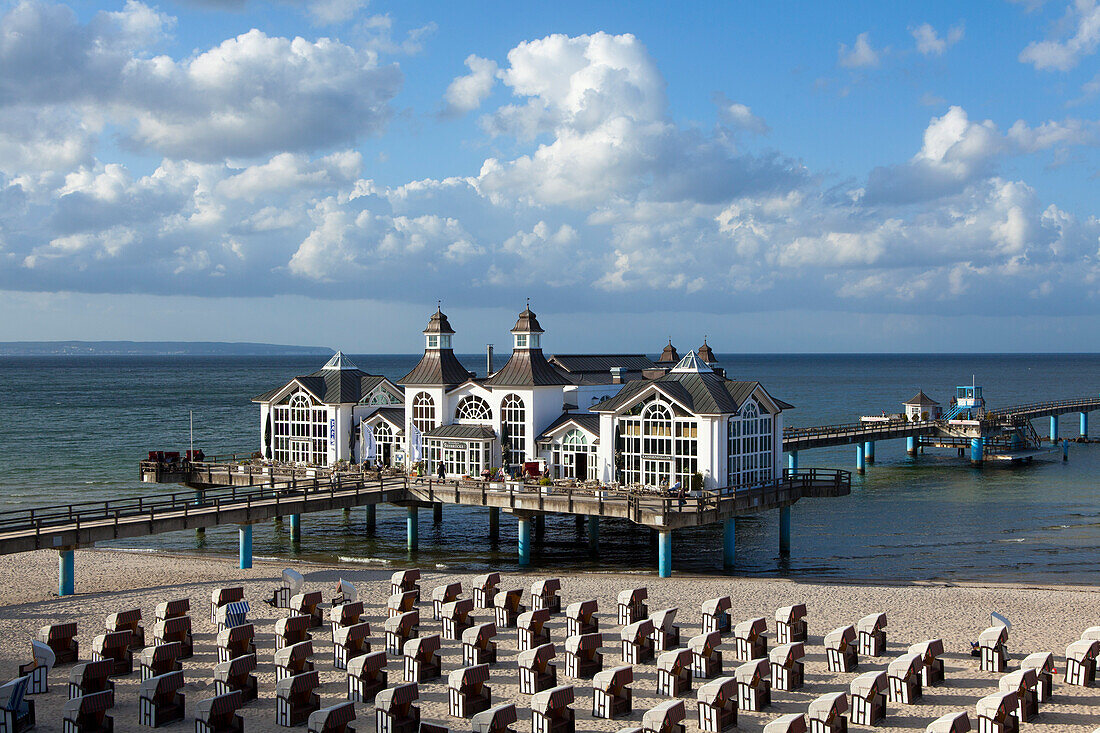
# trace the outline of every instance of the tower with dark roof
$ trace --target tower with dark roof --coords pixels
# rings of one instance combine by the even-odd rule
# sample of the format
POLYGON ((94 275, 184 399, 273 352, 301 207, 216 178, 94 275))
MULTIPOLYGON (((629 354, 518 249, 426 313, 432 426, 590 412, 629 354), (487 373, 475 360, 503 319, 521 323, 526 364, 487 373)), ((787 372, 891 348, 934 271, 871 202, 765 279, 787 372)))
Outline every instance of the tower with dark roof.
POLYGON ((519 314, 517 322, 511 330, 513 337, 513 351, 509 361, 486 381, 486 385, 492 387, 534 387, 571 385, 572 381, 563 372, 552 365, 544 356, 541 345, 541 338, 544 332, 535 315, 528 307, 519 314))
POLYGON ((408 386, 452 386, 460 384, 470 379, 470 373, 458 360, 453 351, 452 338, 455 332, 445 315, 438 306, 437 311, 432 314, 426 327, 422 332, 425 336, 425 351, 419 363, 397 383, 408 386))
POLYGON ((672 344, 671 339, 669 339, 668 343, 657 361, 658 364, 666 364, 670 365, 678 363, 681 358, 676 349, 672 344))
POLYGON ((704 338, 704 343, 697 351, 698 358, 708 365, 716 363, 716 360, 712 351, 707 342, 707 338, 704 338))

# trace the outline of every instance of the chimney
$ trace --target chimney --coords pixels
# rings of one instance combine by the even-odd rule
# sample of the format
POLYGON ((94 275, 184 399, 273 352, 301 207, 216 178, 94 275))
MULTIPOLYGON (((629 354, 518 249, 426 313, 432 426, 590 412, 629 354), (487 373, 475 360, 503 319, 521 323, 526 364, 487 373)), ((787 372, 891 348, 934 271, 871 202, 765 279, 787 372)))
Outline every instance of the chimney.
POLYGON ((612 376, 612 384, 622 384, 623 382, 622 376, 624 369, 623 367, 615 366, 616 367, 611 367, 610 371, 612 376))
POLYGON ((492 376, 494 369, 494 348, 493 344, 487 344, 486 361, 486 377, 492 376))

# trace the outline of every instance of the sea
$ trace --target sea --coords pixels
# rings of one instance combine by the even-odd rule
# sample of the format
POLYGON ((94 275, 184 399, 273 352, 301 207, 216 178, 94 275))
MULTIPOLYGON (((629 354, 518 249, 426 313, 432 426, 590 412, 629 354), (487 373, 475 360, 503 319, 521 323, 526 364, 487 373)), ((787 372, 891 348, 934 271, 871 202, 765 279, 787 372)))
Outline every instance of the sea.
MULTIPOLYGON (((801 500, 793 507, 791 555, 779 555, 777 511, 737 520, 735 568, 723 570, 720 526, 676 531, 673 546, 674 572, 712 575, 775 576, 804 579, 1078 584, 1096 582, 1100 547, 1100 444, 1071 444, 1068 462, 1057 449, 1024 466, 973 468, 953 450, 930 450, 915 458, 907 457, 904 440, 877 443, 876 461, 863 476, 854 475, 849 497, 801 500)), ((209 455, 257 450, 260 437, 259 409, 250 398, 322 366, 325 357, 151 356, 0 357, 0 511, 171 492, 172 486, 141 484, 137 464, 151 449, 185 450, 192 440, 209 455)), ((920 389, 946 406, 957 385, 982 384, 990 408, 1038 401, 1091 396, 1100 392, 1100 355, 757 355, 723 354, 717 357, 731 378, 758 380, 774 395, 796 406, 785 414, 786 425, 803 426, 857 421, 860 415, 900 412, 902 403, 920 389)), ((516 568, 516 521, 502 513, 499 541, 489 541, 487 510, 446 506, 439 524, 423 509, 418 552, 405 551, 405 510, 384 505, 378 509, 376 535, 367 537, 364 510, 303 515, 301 544, 291 543, 289 523, 269 522, 253 528, 256 557, 400 568, 511 569, 516 568)), ((550 517, 533 549, 532 566, 560 573, 584 571, 656 572, 656 548, 650 531, 623 521, 602 520, 598 553, 592 553, 572 517, 550 517)), ((235 555, 237 538, 235 527, 208 529, 204 537, 189 531, 103 544, 132 551, 235 555)), ((351 355, 362 370, 398 379, 415 364, 420 355, 351 355)), ((855 469, 855 447, 802 451, 799 467, 855 469)), ((1060 435, 1073 439, 1080 433, 1077 413, 1061 417, 1060 435)), ((484 355, 459 357, 470 367, 483 367, 484 355)), ((1041 436, 1049 433, 1045 418, 1034 425, 1041 436)), ((1100 437, 1099 414, 1090 430, 1100 437)))

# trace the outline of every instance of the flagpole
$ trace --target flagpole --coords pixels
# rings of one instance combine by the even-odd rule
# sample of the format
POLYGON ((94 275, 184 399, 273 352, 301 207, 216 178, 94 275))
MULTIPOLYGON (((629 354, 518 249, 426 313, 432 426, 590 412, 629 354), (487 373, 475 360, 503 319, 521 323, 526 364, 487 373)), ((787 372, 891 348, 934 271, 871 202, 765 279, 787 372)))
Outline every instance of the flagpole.
POLYGON ((194 454, 194 450, 193 427, 193 410, 189 410, 190 420, 190 447, 192 458, 194 454))

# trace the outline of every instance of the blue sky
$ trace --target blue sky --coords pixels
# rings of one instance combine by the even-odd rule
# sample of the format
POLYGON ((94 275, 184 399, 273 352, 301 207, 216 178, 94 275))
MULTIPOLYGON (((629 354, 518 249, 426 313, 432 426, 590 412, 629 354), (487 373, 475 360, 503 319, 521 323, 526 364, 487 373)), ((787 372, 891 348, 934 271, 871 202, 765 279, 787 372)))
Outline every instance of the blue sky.
POLYGON ((468 351, 502 340, 527 296, 560 350, 657 349, 665 334, 689 345, 706 333, 720 351, 1079 351, 1100 349, 1097 180, 1100 175, 1100 8, 1093 0, 971 3, 391 3, 348 0, 129 3, 0 3, 0 311, 0 340, 94 338, 260 340, 384 352, 416 350, 426 315, 441 298, 468 351))

